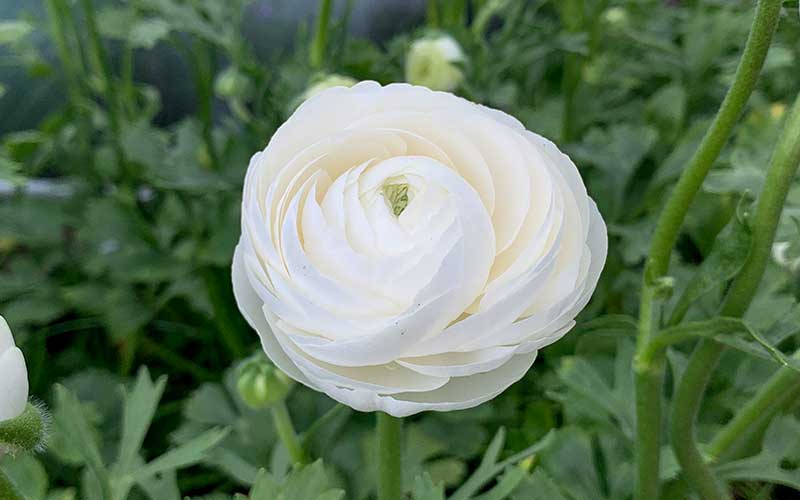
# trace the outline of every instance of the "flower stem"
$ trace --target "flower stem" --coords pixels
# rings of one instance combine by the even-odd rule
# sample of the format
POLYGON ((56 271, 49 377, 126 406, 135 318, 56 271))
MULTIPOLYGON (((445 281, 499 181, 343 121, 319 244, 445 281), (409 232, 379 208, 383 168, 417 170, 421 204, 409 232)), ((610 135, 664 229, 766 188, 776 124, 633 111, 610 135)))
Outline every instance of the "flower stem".
POLYGON ((319 4, 318 15, 315 34, 312 43, 310 53, 310 64, 313 69, 319 69, 322 67, 326 52, 329 33, 329 29, 332 4, 332 0, 320 0, 319 4))
MULTIPOLYGON (((775 414, 789 402, 795 402, 800 396, 800 373, 789 367, 781 367, 736 414, 716 435, 710 444, 707 450, 712 462, 727 459, 737 452, 741 441, 762 430, 775 414)), ((795 359, 800 359, 800 349, 794 355, 795 359)))
MULTIPOLYGON (((562 80, 562 91, 564 102, 562 125, 562 141, 569 142, 573 140, 576 131, 574 122, 575 112, 575 97, 580 84, 583 62, 583 57, 575 53, 567 53, 565 56, 562 80)), ((565 0, 562 5, 561 18, 566 30, 571 33, 578 33, 583 29, 584 19, 584 0, 565 0)))
MULTIPOLYGON (((113 139, 114 149, 117 161, 124 170, 128 170, 125 160, 120 140, 120 108, 115 89, 111 71, 108 64, 96 20, 93 0, 80 0, 84 13, 86 26, 89 36, 90 60, 102 82, 104 97, 108 110, 109 123, 113 139)), ((132 172, 128 171, 127 174, 133 176, 132 172)))
POLYGON ((672 193, 661 212, 653 238, 647 266, 650 276, 656 278, 664 275, 668 272, 669 259, 683 221, 695 196, 713 163, 717 158, 740 116, 745 105, 755 86, 778 22, 782 0, 761 0, 758 5, 754 21, 732 84, 716 116, 697 150, 682 173, 672 193))
POLYGON ((697 150, 682 173, 659 216, 645 269, 640 306, 640 320, 637 344, 637 414, 636 447, 637 451, 636 478, 636 500, 657 498, 658 490, 659 457, 661 437, 661 394, 654 395, 648 390, 662 385, 654 383, 655 377, 663 377, 663 371, 655 375, 653 368, 663 364, 663 352, 651 359, 640 359, 640 354, 648 349, 648 343, 656 331, 653 312, 655 295, 654 286, 656 281, 668 272, 669 260, 681 226, 692 202, 709 170, 721 151, 754 88, 768 50, 780 14, 781 0, 761 0, 733 82, 715 118, 697 150))
POLYGON ((0 468, 0 498, 7 500, 24 500, 22 496, 10 480, 0 468))
POLYGON ((402 420, 381 412, 377 414, 378 466, 378 500, 401 500, 402 496, 401 467, 401 440, 402 420))
MULTIPOLYGON (((766 267, 785 201, 794 176, 800 166, 800 96, 798 96, 787 119, 784 129, 770 163, 763 190, 759 198, 755 213, 750 223, 752 234, 752 243, 750 255, 731 285, 720 312, 722 316, 741 317, 746 312, 758 288, 766 267)), ((672 442, 674 451, 689 484, 705 500, 729 498, 728 493, 721 488, 698 448, 695 436, 695 423, 702 397, 715 367, 724 350, 724 346, 712 340, 703 340, 698 343, 678 384, 672 410, 672 442)), ((780 394, 772 393, 776 397, 780 394)))
POLYGON ((271 407, 271 411, 273 419, 279 438, 291 457, 293 463, 298 464, 304 464, 309 462, 303 449, 292 422, 291 417, 284 401, 279 401, 271 407))

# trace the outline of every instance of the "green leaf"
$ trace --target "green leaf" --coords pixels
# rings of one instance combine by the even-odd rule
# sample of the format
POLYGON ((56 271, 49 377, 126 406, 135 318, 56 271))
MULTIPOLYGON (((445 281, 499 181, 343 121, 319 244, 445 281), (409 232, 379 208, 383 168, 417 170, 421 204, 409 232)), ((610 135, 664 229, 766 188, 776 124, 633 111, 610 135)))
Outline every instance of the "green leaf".
POLYGON ((262 469, 259 473, 255 483, 249 494, 249 500, 340 500, 344 498, 344 491, 329 488, 329 481, 322 461, 318 460, 312 464, 295 468, 283 482, 279 482, 270 474, 262 469))
POLYGON ((167 37, 170 31, 170 25, 164 20, 157 18, 150 18, 137 21, 131 28, 128 38, 133 47, 148 49, 152 49, 158 42, 167 37))
POLYGON ((541 468, 536 468, 530 476, 523 481, 511 497, 514 500, 569 500, 552 478, 541 468))
POLYGON ((718 476, 730 481, 761 481, 784 485, 800 491, 800 468, 796 467, 800 459, 800 445, 797 439, 790 438, 800 435, 800 421, 791 416, 783 416, 775 419, 770 425, 765 433, 762 450, 758 455, 727 463, 717 466, 715 470, 718 476), (787 467, 786 464, 794 464, 794 467, 787 467))
POLYGON ((683 318, 689 309, 698 299, 734 277, 739 271, 749 257, 752 237, 749 229, 739 217, 734 215, 730 222, 717 238, 708 256, 702 263, 689 282, 673 308, 668 324, 673 325, 678 324, 683 318))
POLYGON ((6 20, 4 21, 0 21, 0 45, 14 43, 29 35, 34 29, 33 25, 27 21, 19 20, 6 20))
POLYGON ((503 500, 509 497, 517 488, 526 476, 525 470, 519 467, 513 466, 506 469, 506 471, 500 479, 497 485, 487 492, 474 498, 477 500, 503 500))
POLYGON ((7 454, 0 459, 0 474, 5 473, 26 500, 44 500, 48 487, 48 478, 45 470, 41 463, 30 454, 25 454, 13 457, 7 454))
POLYGON ((429 474, 424 472, 423 474, 415 478, 412 490, 412 498, 415 500, 445 500, 443 484, 434 484, 429 474))
POLYGON ((95 434, 78 399, 72 393, 58 383, 55 387, 56 407, 53 417, 54 422, 63 436, 80 454, 97 482, 104 498, 111 498, 111 486, 108 471, 104 463, 97 443, 95 434))
POLYGON ((125 393, 124 400, 123 427, 117 462, 117 466, 121 474, 132 473, 141 447, 166 385, 166 377, 160 377, 154 384, 146 367, 142 367, 139 372, 136 383, 131 391, 125 393))
POLYGON ((132 476, 136 482, 144 480, 158 474, 192 465, 204 459, 209 451, 219 444, 229 434, 229 429, 213 429, 200 435, 188 442, 175 448, 170 450, 166 453, 133 472, 132 476))
POLYGON ((651 342, 649 349, 651 353, 677 343, 694 338, 712 338, 716 341, 750 354, 766 359, 772 360, 796 371, 800 371, 800 360, 786 356, 746 322, 740 318, 718 317, 709 320, 684 323, 661 331, 651 342), (735 333, 744 333, 756 342, 746 342, 739 338, 731 336, 735 333))
POLYGON ((448 500, 467 500, 508 467, 517 463, 549 447, 553 441, 554 433, 551 431, 540 440, 524 450, 500 462, 497 461, 502 450, 505 440, 505 429, 501 427, 487 448, 479 465, 475 471, 453 495, 448 500))

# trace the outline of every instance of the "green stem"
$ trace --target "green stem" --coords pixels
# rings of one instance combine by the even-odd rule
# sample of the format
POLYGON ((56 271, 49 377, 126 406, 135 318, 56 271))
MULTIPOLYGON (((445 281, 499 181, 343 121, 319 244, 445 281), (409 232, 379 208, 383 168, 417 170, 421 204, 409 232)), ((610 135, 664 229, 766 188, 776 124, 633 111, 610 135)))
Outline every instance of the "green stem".
POLYGON ((691 356, 674 396, 671 418, 671 435, 672 445, 686 481, 704 500, 718 500, 731 498, 726 488, 718 482, 696 444, 695 437, 695 422, 706 387, 723 351, 718 343, 705 339, 700 341, 691 356))
POLYGON ((308 460, 296 432, 292 422, 291 417, 285 404, 282 400, 271 406, 271 411, 273 419, 280 441, 287 450, 293 463, 298 464, 307 464, 308 460))
MULTIPOLYGON (((774 415, 789 403, 797 400, 800 396, 800 373, 788 367, 782 367, 764 384, 760 388, 757 392, 716 435, 710 444, 707 451, 713 461, 725 460, 737 452, 739 443, 764 428, 774 415)), ((795 359, 800 359, 800 349, 794 355, 795 359)))
POLYGON ((190 52, 193 63, 196 89, 198 94, 198 112, 202 126, 202 136, 214 171, 220 170, 220 166, 215 144, 213 138, 213 100, 214 56, 213 49, 207 44, 201 40, 196 40, 190 52))
MULTIPOLYGON (((573 140, 575 132, 575 98, 581 79, 583 60, 581 55, 573 53, 566 53, 562 81, 562 91, 564 102, 562 125, 562 141, 566 143, 573 140)), ((566 30, 571 33, 578 33, 583 29, 584 19, 584 0, 565 0, 562 6, 561 18, 566 30)))
MULTIPOLYGON (((97 25, 93 0, 81 0, 90 41, 90 59, 102 81, 103 92, 109 116, 109 123, 113 137, 114 148, 117 161, 124 171, 128 171, 120 140, 120 108, 111 72, 107 60, 97 25)), ((127 172, 131 177, 133 172, 127 172)))
POLYGON ((14 485, 0 468, 0 498, 7 500, 25 500, 22 496, 18 491, 14 485))
POLYGON ((332 6, 332 0, 320 0, 319 5, 319 10, 314 39, 313 37, 310 53, 310 64, 313 69, 320 69, 324 62, 328 42, 330 21, 332 6))
POLYGON ((378 476, 378 500, 402 500, 401 454, 401 440, 402 420, 378 411, 377 416, 378 476))
POLYGON ((636 399, 636 423, 635 427, 636 439, 635 453, 636 457, 635 499, 641 500, 658 498, 659 483, 654 478, 659 478, 659 466, 662 422, 661 401, 664 373, 663 369, 664 361, 663 356, 646 357, 644 353, 652 337, 653 319, 653 302, 654 288, 645 285, 642 290, 642 300, 639 318, 639 343, 634 368, 636 399))
POLYGON ((681 226, 692 202, 710 168, 726 142, 746 103, 756 83, 778 21, 781 5, 781 0, 762 0, 759 4, 748 39, 732 84, 715 118, 697 150, 682 173, 659 216, 645 268, 640 306, 640 321, 637 345, 637 396, 644 399, 637 402, 637 428, 636 441, 637 455, 636 500, 647 500, 657 497, 659 487, 657 483, 661 434, 661 428, 652 426, 656 423, 660 424, 661 412, 660 398, 647 393, 646 388, 655 386, 651 367, 663 364, 663 352, 653 359, 645 360, 640 357, 657 328, 654 322, 653 305, 656 282, 668 272, 669 260, 681 226))
MULTIPOLYGON (((750 255, 731 285, 720 312, 722 316, 739 317, 744 315, 757 291, 769 259, 774 238, 786 198, 794 176, 800 166, 800 96, 798 96, 787 119, 784 129, 770 163, 763 190, 759 198, 755 213, 750 223, 752 234, 752 243, 750 255)), ((693 352, 683 376, 678 384, 672 410, 672 443, 676 456, 689 483, 705 500, 728 498, 728 494, 720 488, 696 443, 695 423, 703 395, 715 367, 724 350, 724 346, 711 340, 701 340, 693 352)))
POLYGON ((668 270, 669 260, 681 226, 693 200, 708 172, 727 140, 755 86, 779 19, 782 0, 761 0, 758 5, 754 21, 732 84, 716 116, 697 150, 682 173, 660 215, 652 241, 646 269, 649 278, 657 278, 666 274, 668 270))
POLYGON ((426 18, 428 26, 433 29, 438 29, 440 26, 440 17, 439 0, 427 0, 426 14, 426 18))
POLYGON ((229 277, 223 278, 221 270, 214 268, 207 268, 201 272, 212 306, 215 325, 219 331, 222 342, 235 360, 244 357, 247 352, 239 333, 244 330, 241 317, 235 307, 229 282, 229 277), (241 330, 238 325, 242 325, 241 330))

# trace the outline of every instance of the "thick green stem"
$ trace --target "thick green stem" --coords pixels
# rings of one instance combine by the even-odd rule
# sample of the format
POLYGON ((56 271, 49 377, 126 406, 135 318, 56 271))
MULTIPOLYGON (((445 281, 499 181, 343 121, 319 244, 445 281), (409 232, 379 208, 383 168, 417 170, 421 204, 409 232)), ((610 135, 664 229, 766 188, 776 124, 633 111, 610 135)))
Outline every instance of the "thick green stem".
POLYGON ((635 450, 637 471, 635 486, 635 499, 651 499, 658 498, 659 482, 659 462, 661 443, 662 414, 660 410, 664 376, 664 361, 663 357, 656 362, 643 365, 637 364, 635 371, 636 407, 637 414, 636 427, 636 439, 637 445, 635 450))
POLYGON ((706 387, 722 353, 719 343, 704 339, 699 342, 691 357, 674 396, 671 420, 671 435, 672 445, 684 476, 691 487, 705 500, 720 500, 730 498, 726 488, 717 481, 705 459, 697 447, 695 439, 695 422, 706 387))
POLYGON ((18 491, 14 485, 0 468, 0 498, 4 500, 24 500, 22 496, 18 491))
MULTIPOLYGON (((731 285, 720 312, 722 316, 739 317, 744 315, 757 291, 769 259, 774 238, 786 198, 794 176, 800 164, 800 97, 799 95, 787 119, 784 129, 770 163, 763 190, 759 198, 755 213, 750 223, 752 234, 752 243, 750 255, 731 285)), ((703 340, 697 346, 677 387, 673 405, 671 434, 674 451, 689 484, 706 500, 728 498, 728 494, 720 486, 699 450, 696 441, 695 423, 703 395, 715 367, 725 347, 711 340, 703 340)))
POLYGON ((745 105, 755 86, 778 22, 782 0, 761 0, 758 5, 754 21, 732 84, 713 122, 704 137, 699 147, 682 173, 660 215, 652 241, 647 266, 647 271, 650 278, 657 278, 667 273, 671 253, 677 239, 680 228, 693 200, 709 170, 723 148, 740 116, 745 105))
POLYGON ((378 500, 402 500, 401 454, 401 440, 402 420, 381 412, 377 416, 378 478, 378 500))
MULTIPOLYGON (((760 432, 776 413, 786 406, 788 402, 796 401, 800 396, 800 373, 790 367, 781 367, 736 414, 716 435, 710 444, 707 451, 712 461, 725 460, 732 457, 738 450, 740 443, 751 435, 760 432)), ((794 355, 795 359, 800 359, 800 349, 794 355)))
POLYGON ((273 419, 280 441, 287 450, 293 463, 300 464, 308 463, 308 460, 294 427, 290 415, 284 401, 280 401, 271 407, 271 411, 273 419))
POLYGON ((329 29, 332 5, 332 0, 320 0, 316 28, 310 51, 310 64, 312 68, 319 69, 322 67, 325 57, 329 35, 329 29))
POLYGON ((640 307, 640 322, 637 346, 637 375, 636 382, 641 388, 637 389, 637 397, 643 397, 644 401, 637 401, 637 463, 636 468, 637 500, 647 500, 657 498, 658 484, 646 486, 657 481, 659 465, 658 445, 661 441, 661 429, 651 425, 660 422, 660 397, 649 396, 644 388, 653 386, 651 366, 663 365, 663 353, 652 359, 640 359, 641 353, 647 350, 647 345, 657 329, 654 322, 653 305, 657 283, 667 273, 671 254, 687 212, 704 179, 728 138, 754 88, 768 50, 780 14, 781 0, 762 0, 759 4, 749 36, 732 84, 715 118, 697 150, 685 168, 660 214, 645 267, 640 307), (648 379, 639 374, 647 374, 648 379))

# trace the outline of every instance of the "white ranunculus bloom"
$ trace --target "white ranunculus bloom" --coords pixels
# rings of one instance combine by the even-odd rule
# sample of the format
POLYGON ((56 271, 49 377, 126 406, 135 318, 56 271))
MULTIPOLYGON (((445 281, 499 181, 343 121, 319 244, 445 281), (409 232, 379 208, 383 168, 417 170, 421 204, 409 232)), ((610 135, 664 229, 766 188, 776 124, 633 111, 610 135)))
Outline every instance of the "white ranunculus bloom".
POLYGON ((26 407, 28 396, 28 386, 27 371, 23 354, 15 345, 10 329, 4 318, 0 315, 0 422, 15 418, 22 414, 26 407))
POLYGON ((351 87, 331 89, 305 102, 275 134, 266 149, 252 157, 245 181, 242 209, 242 233, 233 261, 233 286, 240 309, 261 338, 264 349, 275 364, 294 379, 356 409, 404 416, 426 410, 452 410, 472 407, 493 398, 526 373, 540 349, 561 338, 574 324, 575 315, 588 303, 606 259, 607 241, 606 227, 574 164, 549 141, 531 132, 512 117, 446 93, 403 84, 381 86, 371 81, 351 87))
POLYGON ((412 42, 407 55, 405 68, 406 80, 411 84, 425 86, 434 90, 453 91, 459 86, 464 77, 463 73, 459 65, 464 62, 466 58, 460 46, 452 37, 445 35, 422 38, 412 42))

